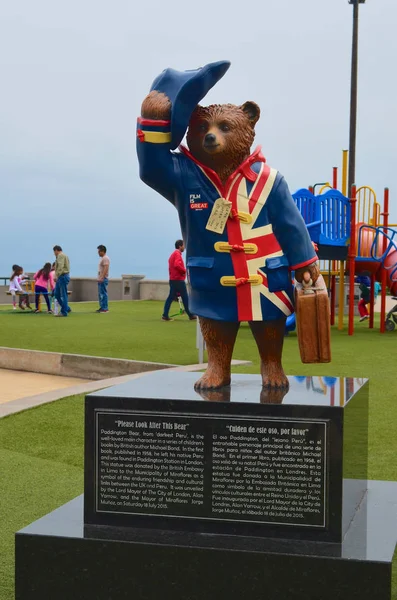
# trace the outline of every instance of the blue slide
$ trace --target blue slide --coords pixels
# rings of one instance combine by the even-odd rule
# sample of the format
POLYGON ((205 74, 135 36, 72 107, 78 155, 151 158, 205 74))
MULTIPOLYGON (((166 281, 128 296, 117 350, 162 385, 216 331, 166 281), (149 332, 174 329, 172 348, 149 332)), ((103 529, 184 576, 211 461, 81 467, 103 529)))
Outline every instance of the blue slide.
POLYGON ((296 322, 295 313, 292 313, 286 320, 286 333, 288 333, 294 331, 296 327, 296 322))

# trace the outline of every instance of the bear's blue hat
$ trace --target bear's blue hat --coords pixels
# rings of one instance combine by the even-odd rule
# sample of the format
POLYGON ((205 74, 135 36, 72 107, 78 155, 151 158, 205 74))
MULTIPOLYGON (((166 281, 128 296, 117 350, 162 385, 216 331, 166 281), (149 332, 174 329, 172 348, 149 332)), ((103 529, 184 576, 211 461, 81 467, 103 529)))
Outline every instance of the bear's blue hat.
POLYGON ((195 70, 183 71, 178 71, 171 68, 165 69, 154 81, 151 87, 150 91, 156 90, 163 93, 169 98, 172 103, 171 114, 171 148, 174 149, 180 144, 186 132, 191 115, 198 104, 205 96, 208 92, 223 76, 230 66, 230 61, 220 61, 208 64, 201 68, 195 70))

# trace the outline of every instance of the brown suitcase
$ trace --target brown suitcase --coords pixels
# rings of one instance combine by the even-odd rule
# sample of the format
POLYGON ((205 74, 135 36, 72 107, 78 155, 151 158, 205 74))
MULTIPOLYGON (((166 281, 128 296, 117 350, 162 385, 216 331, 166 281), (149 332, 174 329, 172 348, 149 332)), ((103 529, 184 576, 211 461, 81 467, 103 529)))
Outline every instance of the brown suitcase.
POLYGON ((296 315, 298 340, 301 359, 303 363, 327 363, 331 361, 330 326, 330 311, 328 295, 325 283, 321 274, 314 286, 304 287, 300 284, 296 282, 295 291, 296 315))

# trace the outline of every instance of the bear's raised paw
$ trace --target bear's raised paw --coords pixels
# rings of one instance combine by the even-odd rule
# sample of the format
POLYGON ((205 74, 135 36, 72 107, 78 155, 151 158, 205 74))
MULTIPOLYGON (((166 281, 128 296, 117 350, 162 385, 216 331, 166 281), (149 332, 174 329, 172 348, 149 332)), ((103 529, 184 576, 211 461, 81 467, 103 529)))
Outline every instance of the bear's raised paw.
POLYGON ((160 92, 156 91, 151 91, 146 97, 142 103, 141 112, 141 116, 147 119, 162 120, 166 120, 170 118, 171 110, 172 105, 170 99, 164 94, 160 92))

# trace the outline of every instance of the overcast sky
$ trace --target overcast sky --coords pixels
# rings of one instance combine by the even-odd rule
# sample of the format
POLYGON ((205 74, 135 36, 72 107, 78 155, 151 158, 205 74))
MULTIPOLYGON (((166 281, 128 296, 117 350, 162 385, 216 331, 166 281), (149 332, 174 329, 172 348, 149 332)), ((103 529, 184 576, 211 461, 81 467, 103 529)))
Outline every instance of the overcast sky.
MULTIPOLYGON (((125 273, 142 273, 150 277, 167 278, 167 259, 180 232, 176 210, 139 180, 135 147, 135 119, 152 81, 164 68, 191 69, 219 59, 230 59, 232 67, 202 103, 257 101, 262 111, 256 137, 270 165, 284 173, 292 191, 315 182, 331 180, 333 166, 341 166, 341 150, 348 147, 348 133, 352 8, 346 0, 252 0, 248 4, 209 0, 190 2, 178 0, 142 2, 131 0, 34 0, 2 1, 0 8, 0 275, 8 275, 13 262, 21 263, 29 272, 52 258, 52 245, 61 244, 72 260, 72 275, 95 275, 97 263, 96 246, 101 243, 108 245, 113 277, 125 273)), ((385 185, 391 188, 391 222, 397 222, 396 151, 396 100, 397 0, 369 0, 360 7, 360 45, 357 153, 357 183, 372 185, 381 198, 385 185)))

